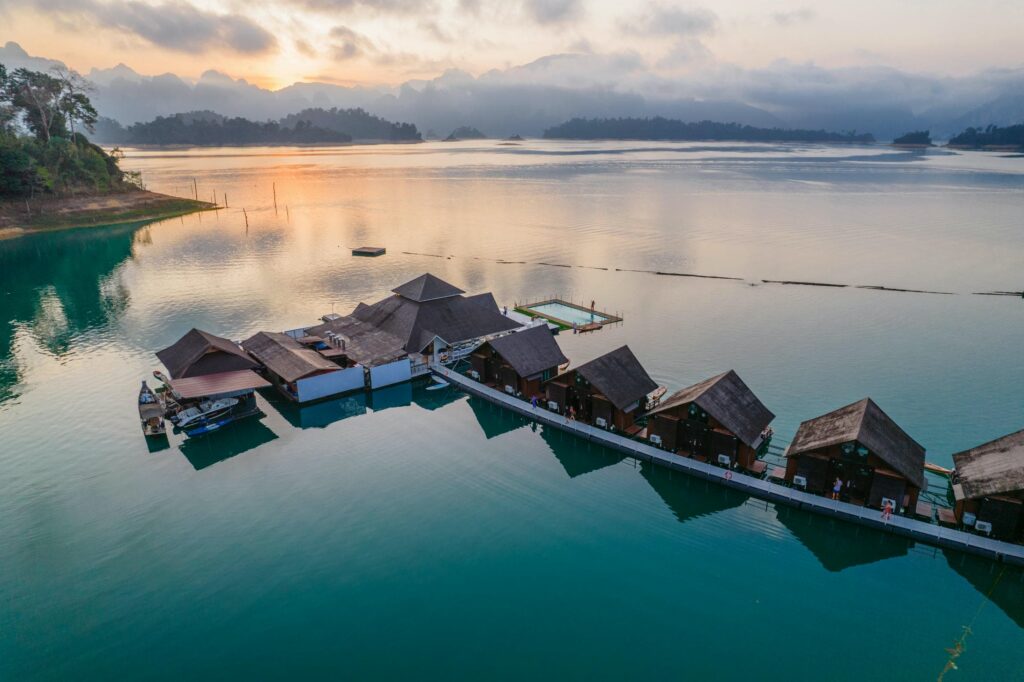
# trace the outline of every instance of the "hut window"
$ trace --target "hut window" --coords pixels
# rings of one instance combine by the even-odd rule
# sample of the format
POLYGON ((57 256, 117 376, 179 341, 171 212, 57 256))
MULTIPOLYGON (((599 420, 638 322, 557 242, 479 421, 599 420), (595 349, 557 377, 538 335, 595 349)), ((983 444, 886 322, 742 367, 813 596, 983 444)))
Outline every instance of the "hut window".
POLYGON ((689 409, 689 418, 704 422, 707 422, 708 418, 707 413, 700 409, 695 403, 691 403, 689 409))
POLYGON ((549 369, 543 371, 541 375, 541 381, 546 381, 552 378, 553 374, 553 370, 549 369))

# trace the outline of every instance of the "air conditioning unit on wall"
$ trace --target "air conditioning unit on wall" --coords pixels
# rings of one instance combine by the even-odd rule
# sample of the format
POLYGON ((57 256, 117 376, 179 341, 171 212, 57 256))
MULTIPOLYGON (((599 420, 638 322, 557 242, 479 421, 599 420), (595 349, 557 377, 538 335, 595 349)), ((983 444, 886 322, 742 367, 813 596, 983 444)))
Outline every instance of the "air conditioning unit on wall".
POLYGON ((805 476, 795 475, 793 478, 792 483, 794 488, 798 488, 806 491, 807 485, 807 481, 805 476))
POLYGON ((649 436, 649 440, 652 444, 660 446, 662 445, 662 439, 659 435, 653 434, 649 436))
POLYGON ((977 532, 987 535, 990 535, 992 530, 992 526, 991 522, 981 521, 980 520, 975 523, 975 528, 977 532))
POLYGON ((599 417, 595 419, 595 424, 600 427, 604 428, 607 427, 607 420, 603 418, 599 417))
POLYGON ((726 467, 731 466, 732 460, 728 455, 721 454, 717 454, 717 462, 721 465, 726 467))

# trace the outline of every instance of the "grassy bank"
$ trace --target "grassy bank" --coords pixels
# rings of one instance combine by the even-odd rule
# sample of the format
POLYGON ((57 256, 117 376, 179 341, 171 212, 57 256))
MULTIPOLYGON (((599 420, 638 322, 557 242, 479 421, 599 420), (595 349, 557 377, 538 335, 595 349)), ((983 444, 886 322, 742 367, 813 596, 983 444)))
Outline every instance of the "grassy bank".
POLYGON ((16 237, 34 231, 64 229, 78 227, 101 226, 165 219, 199 211, 217 209, 212 203, 171 196, 140 190, 134 190, 89 196, 48 197, 29 201, 19 200, 0 202, 0 239, 16 237))

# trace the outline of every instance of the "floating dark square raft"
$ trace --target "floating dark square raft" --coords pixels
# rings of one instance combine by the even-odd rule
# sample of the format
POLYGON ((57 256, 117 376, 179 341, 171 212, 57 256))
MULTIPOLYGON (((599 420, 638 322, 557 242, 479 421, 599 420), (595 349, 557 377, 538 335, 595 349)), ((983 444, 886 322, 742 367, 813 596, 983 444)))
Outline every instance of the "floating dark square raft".
POLYGON ((351 251, 353 256, 373 257, 381 256, 386 254, 386 249, 382 247, 364 246, 362 247, 355 248, 351 251))

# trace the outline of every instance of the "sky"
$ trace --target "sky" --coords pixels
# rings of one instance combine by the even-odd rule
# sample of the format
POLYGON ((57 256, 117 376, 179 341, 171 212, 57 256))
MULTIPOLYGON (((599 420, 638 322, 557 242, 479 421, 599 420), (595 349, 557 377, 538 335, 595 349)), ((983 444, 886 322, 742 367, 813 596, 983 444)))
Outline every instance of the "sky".
POLYGON ((824 0, 820 2, 731 0, 708 2, 577 0, 206 0, 0 0, 0 42, 15 41, 30 53, 61 61, 82 72, 125 64, 144 75, 171 73, 194 80, 210 68, 271 90, 297 82, 393 86, 409 81, 432 79, 452 68, 478 76, 495 69, 504 71, 554 55, 573 53, 593 56, 579 74, 560 72, 560 78, 596 84, 625 70, 659 83, 724 69, 763 70, 780 63, 831 69, 883 67, 936 77, 960 77, 985 70, 1020 69, 1024 64, 1024 3, 1019 0, 824 0))

